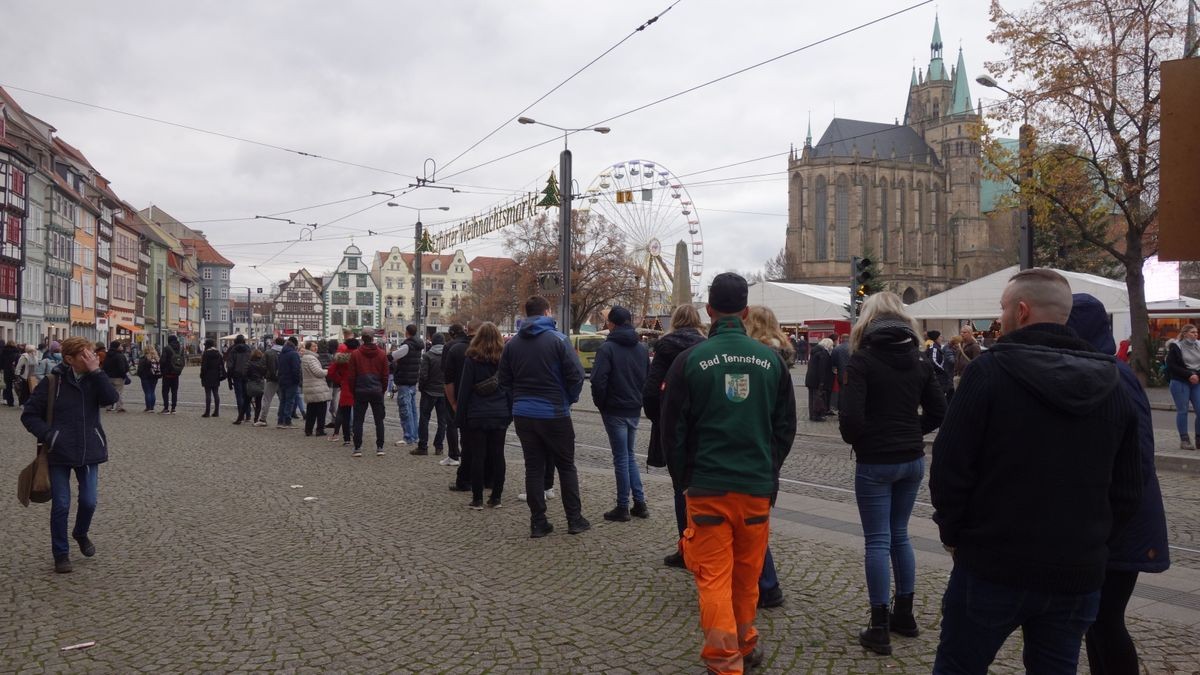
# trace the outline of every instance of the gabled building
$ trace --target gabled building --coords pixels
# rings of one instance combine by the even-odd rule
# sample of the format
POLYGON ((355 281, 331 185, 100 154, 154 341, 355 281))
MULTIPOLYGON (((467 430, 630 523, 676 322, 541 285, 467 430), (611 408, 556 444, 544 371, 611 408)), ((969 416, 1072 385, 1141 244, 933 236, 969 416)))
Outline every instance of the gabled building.
POLYGON ((321 282, 304 268, 290 274, 287 281, 280 283, 268 306, 270 321, 279 334, 313 336, 324 334, 325 308, 325 296, 321 282))
POLYGON ((350 328, 356 331, 364 327, 379 328, 378 323, 380 313, 380 293, 360 249, 352 243, 343 253, 343 257, 333 274, 326 277, 323 290, 325 319, 324 332, 326 336, 340 338, 343 328, 350 328))
POLYGON ((80 152, 60 138, 55 137, 53 146, 55 193, 61 204, 65 230, 66 221, 73 215, 70 249, 71 255, 69 334, 83 336, 97 342, 107 336, 107 316, 98 316, 96 305, 97 264, 96 259, 100 208, 88 195, 93 169, 80 152))
POLYGON ((204 324, 202 338, 217 338, 231 334, 232 328, 230 298, 230 274, 234 264, 216 251, 204 237, 189 239, 183 239, 181 243, 194 254, 200 276, 201 298, 201 314, 204 324))
POLYGON ((24 152, 20 143, 9 140, 7 132, 8 106, 0 99, 0 340, 5 342, 18 339, 18 323, 21 317, 22 277, 21 271, 25 263, 25 238, 28 209, 28 193, 29 175, 35 171, 34 159, 24 152))
MULTIPOLYGON (((377 252, 372 276, 382 295, 383 327, 390 339, 403 338, 405 325, 415 321, 415 254, 401 252, 397 246, 388 251, 377 252)), ((461 300, 470 287, 472 272, 461 249, 452 254, 442 255, 426 254, 422 256, 422 284, 425 289, 425 302, 424 323, 427 327, 446 328, 458 311, 461 300)))

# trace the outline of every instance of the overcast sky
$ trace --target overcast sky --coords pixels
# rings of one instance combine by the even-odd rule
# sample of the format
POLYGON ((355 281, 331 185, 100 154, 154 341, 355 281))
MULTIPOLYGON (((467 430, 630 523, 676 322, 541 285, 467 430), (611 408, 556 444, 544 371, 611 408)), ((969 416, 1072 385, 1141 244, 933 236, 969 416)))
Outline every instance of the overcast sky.
MULTIPOLYGON (((449 166, 450 160, 674 1, 536 2, 222 1, 190 3, 151 1, 19 0, 5 2, 0 81, 27 111, 54 125, 63 139, 80 148, 123 198, 140 208, 152 203, 202 231, 235 264, 234 283, 259 287, 303 266, 318 274, 333 268, 351 237, 365 251, 412 247, 411 230, 416 214, 363 195, 405 187, 429 157, 437 161, 439 182, 467 185, 460 194, 427 189, 403 196, 402 203, 416 207, 451 206, 422 218, 436 232, 440 221, 471 216, 506 200, 505 193, 540 189, 557 160, 561 140, 455 176, 461 171, 556 136, 552 130, 512 123, 449 166), (19 87, 393 172, 362 168, 141 120, 23 91, 19 87), (320 225, 313 241, 285 247, 301 228, 280 222, 246 219, 349 198, 356 200, 280 216, 320 225)), ((643 158, 684 177, 701 223, 705 280, 721 270, 756 270, 783 245, 786 225, 786 156, 701 174, 697 172, 802 146, 809 111, 816 139, 834 116, 882 122, 902 117, 912 66, 926 66, 935 11, 939 12, 948 66, 962 45, 971 78, 1003 54, 986 40, 989 27, 985 0, 932 3, 610 123, 612 133, 571 136, 575 179, 586 190, 598 173, 616 162, 643 158)), ((563 127, 588 125, 910 6, 920 0, 852 0, 844 2, 680 0, 670 11, 525 114, 563 127)), ((467 255, 503 255, 499 234, 461 246, 467 255)), ((993 96, 972 83, 972 101, 993 96)))

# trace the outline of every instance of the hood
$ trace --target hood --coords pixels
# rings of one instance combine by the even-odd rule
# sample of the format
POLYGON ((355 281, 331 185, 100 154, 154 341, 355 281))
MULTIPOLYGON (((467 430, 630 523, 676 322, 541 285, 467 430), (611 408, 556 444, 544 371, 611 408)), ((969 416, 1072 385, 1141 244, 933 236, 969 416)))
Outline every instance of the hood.
POLYGON ((383 352, 378 345, 372 342, 362 345, 358 350, 368 357, 372 358, 383 352))
POLYGON ((440 355, 443 353, 445 345, 443 344, 438 344, 431 347, 428 351, 428 353, 436 355, 440 355))
POLYGON ((298 350, 290 342, 283 345, 282 349, 282 353, 296 352, 298 350))
POLYGON ((660 350, 662 345, 667 344, 678 346, 681 351, 693 345, 705 340, 705 336, 698 330, 694 328, 681 328, 661 336, 656 345, 660 350))
POLYGON ((271 350, 273 351, 280 352, 283 350, 283 345, 280 345, 276 344, 271 346, 271 350))
POLYGON ((612 329, 607 337, 607 341, 611 341, 625 347, 633 346, 641 342, 635 330, 632 326, 624 325, 612 329))
POLYGON ((1102 302, 1090 294, 1080 293, 1073 295, 1073 306, 1067 324, 1079 337, 1101 353, 1111 355, 1116 353, 1116 346, 1114 341, 1107 311, 1102 302))
POLYGON ((526 321, 519 332, 519 335, 524 338, 534 338, 546 332, 556 331, 556 323, 554 317, 544 316, 534 318, 530 321, 526 321))
POLYGON ((917 354, 918 339, 911 327, 906 321, 886 319, 875 320, 867 327, 861 339, 861 346, 869 350, 871 354, 898 370, 908 370, 916 367, 919 362, 917 354))
POLYGON ((247 344, 243 343, 237 343, 230 349, 231 353, 240 354, 249 352, 250 348, 247 344))
POLYGON ((1068 327, 1055 324, 1034 324, 1004 336, 989 351, 999 367, 1020 384, 1030 395, 1049 407, 1074 416, 1088 415, 1121 384, 1114 357, 1090 351, 1089 345, 1075 336, 1068 327))

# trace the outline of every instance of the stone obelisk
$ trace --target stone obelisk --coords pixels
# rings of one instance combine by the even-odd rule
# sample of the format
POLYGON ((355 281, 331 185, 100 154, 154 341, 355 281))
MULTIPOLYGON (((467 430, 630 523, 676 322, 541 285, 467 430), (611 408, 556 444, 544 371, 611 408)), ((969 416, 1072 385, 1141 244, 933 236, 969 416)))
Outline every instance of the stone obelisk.
POLYGON ((691 276, 689 263, 688 244, 681 239, 676 246, 674 264, 672 306, 675 307, 692 302, 692 295, 690 281, 691 276))

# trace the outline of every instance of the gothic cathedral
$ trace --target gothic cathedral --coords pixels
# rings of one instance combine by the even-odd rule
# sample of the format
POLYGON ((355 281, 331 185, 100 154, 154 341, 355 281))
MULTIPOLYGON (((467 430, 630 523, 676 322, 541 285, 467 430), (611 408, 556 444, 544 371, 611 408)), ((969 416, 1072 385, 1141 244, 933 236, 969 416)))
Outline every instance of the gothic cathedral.
POLYGON ((1016 222, 1012 210, 994 207, 1004 186, 984 180, 977 131, 982 119, 982 108, 973 107, 961 47, 956 66, 948 71, 943 61, 940 27, 935 19, 930 62, 924 72, 912 72, 903 125, 834 118, 816 145, 812 145, 811 124, 802 153, 789 155, 789 214, 785 249, 787 281, 840 286, 849 283, 851 256, 866 256, 877 261, 884 283, 910 303, 1006 267, 1016 261, 1016 222))

